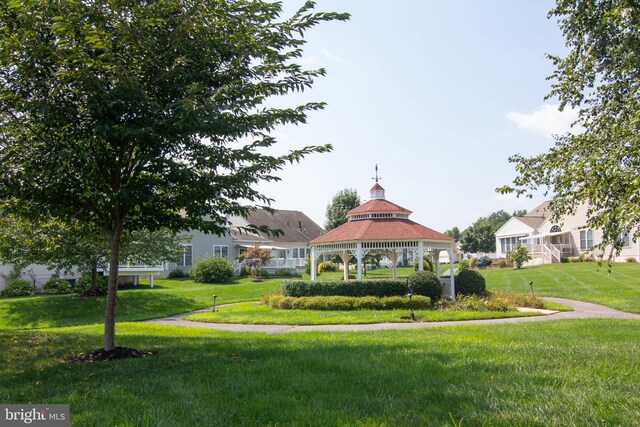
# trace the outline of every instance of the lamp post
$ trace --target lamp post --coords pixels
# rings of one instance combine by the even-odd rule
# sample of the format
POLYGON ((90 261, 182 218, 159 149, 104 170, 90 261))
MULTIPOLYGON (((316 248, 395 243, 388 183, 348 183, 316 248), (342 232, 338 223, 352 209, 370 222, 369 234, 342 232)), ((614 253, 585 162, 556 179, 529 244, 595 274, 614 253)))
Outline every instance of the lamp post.
POLYGON ((416 318, 413 311, 412 306, 412 302, 411 304, 413 294, 414 293, 410 292, 406 295, 409 297, 410 305, 409 303, 410 309, 410 317, 409 315, 410 320, 415 321, 416 321, 416 318))
POLYGON ((214 294, 212 297, 213 297, 213 310, 211 311, 217 311, 216 308, 216 301, 217 295, 214 294))

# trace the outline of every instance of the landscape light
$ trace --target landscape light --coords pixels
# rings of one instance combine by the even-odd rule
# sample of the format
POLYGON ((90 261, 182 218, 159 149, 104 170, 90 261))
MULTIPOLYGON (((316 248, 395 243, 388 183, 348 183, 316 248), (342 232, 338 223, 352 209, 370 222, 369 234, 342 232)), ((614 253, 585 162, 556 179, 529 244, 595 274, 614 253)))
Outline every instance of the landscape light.
POLYGON ((214 294, 212 297, 213 297, 213 310, 211 311, 217 311, 216 308, 216 301, 217 295, 214 294))
POLYGON ((409 297, 410 303, 410 317, 409 315, 410 320, 415 321, 416 321, 416 318, 413 311, 412 306, 412 302, 411 304, 413 294, 414 293, 410 292, 406 295, 409 297))

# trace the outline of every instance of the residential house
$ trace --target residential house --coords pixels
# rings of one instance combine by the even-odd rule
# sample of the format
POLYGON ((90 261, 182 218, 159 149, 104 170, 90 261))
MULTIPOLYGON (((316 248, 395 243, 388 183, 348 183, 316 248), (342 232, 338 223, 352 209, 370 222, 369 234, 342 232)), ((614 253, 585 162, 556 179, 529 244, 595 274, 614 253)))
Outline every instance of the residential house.
POLYGON ((178 269, 188 270, 202 257, 211 255, 225 257, 234 260, 234 267, 238 272, 242 264, 239 259, 244 251, 256 245, 261 248, 267 248, 272 250, 272 258, 265 268, 274 271, 279 269, 298 270, 304 269, 305 261, 308 254, 307 243, 323 234, 323 229, 301 211, 287 210, 276 210, 273 214, 263 209, 259 209, 252 212, 246 217, 233 216, 228 218, 230 224, 226 233, 222 236, 207 234, 197 231, 191 232, 192 238, 190 242, 185 244, 185 251, 179 263, 169 263, 168 270, 178 269), (283 231, 281 235, 275 236, 260 232, 256 233, 249 232, 244 229, 249 224, 260 226, 266 226, 270 229, 283 231))
MULTIPOLYGON (((247 217, 228 217, 230 224, 225 235, 208 234, 195 230, 186 234, 192 236, 191 240, 184 244, 185 248, 179 262, 164 262, 154 266, 131 263, 121 263, 119 267, 119 283, 138 284, 140 277, 148 277, 152 284, 154 277, 163 277, 172 270, 179 269, 187 271, 201 258, 211 255, 229 258, 233 262, 236 272, 240 271, 242 264, 238 258, 247 248, 257 245, 262 248, 272 249, 272 258, 266 266, 266 270, 303 270, 308 252, 307 243, 323 234, 323 229, 302 212, 290 210, 277 210, 272 214, 259 208, 247 217), (249 224, 282 230, 283 234, 276 236, 270 236, 264 233, 249 233, 242 229, 249 224)), ((54 273, 43 266, 30 266, 23 273, 23 277, 40 287, 54 273)), ((6 286, 1 273, 7 274, 11 271, 12 265, 0 265, 0 291, 6 286)), ((77 279, 78 274, 74 274, 62 276, 66 278, 77 279)))
MULTIPOLYGON (((583 205, 577 208, 575 214, 566 216, 556 222, 551 220, 548 200, 529 212, 525 216, 513 217, 502 226, 495 234, 496 240, 497 257, 506 257, 508 253, 519 245, 526 246, 533 259, 529 264, 559 263, 563 257, 577 256, 592 252, 594 246, 601 242, 602 238, 601 230, 586 229, 588 205, 583 205)), ((618 260, 623 260, 629 257, 640 258, 640 246, 638 242, 633 243, 630 236, 624 236, 625 246, 617 257, 618 260)))

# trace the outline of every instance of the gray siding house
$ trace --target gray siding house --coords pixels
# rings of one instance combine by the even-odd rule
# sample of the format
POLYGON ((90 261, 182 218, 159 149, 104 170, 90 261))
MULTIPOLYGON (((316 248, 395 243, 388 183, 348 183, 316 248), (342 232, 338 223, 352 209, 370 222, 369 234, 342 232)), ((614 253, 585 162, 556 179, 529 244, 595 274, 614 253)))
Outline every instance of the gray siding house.
POLYGON ((272 258, 265 269, 274 271, 279 269, 296 270, 303 270, 308 252, 307 243, 323 234, 323 229, 301 211, 285 210, 276 210, 273 214, 259 208, 247 217, 228 217, 230 224, 226 233, 222 237, 197 231, 189 233, 192 237, 191 241, 185 244, 185 250, 181 260, 176 263, 168 263, 168 271, 177 269, 188 271, 200 258, 211 255, 225 257, 233 261, 236 272, 242 268, 241 254, 249 248, 257 245, 262 248, 272 249, 272 258), (250 233, 242 229, 250 224, 257 226, 266 226, 270 229, 282 230, 282 234, 276 237, 261 233, 250 233))

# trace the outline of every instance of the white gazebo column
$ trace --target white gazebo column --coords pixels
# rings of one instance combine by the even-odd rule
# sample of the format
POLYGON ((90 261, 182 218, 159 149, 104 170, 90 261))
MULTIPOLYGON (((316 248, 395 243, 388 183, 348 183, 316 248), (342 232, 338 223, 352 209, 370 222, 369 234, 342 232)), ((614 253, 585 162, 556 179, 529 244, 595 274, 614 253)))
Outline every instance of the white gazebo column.
POLYGON ((455 297, 456 293, 455 288, 455 276, 454 271, 455 273, 454 258, 454 247, 453 244, 450 250, 448 250, 450 262, 450 290, 452 299, 455 301, 455 297))
POLYGON ((362 248, 362 244, 361 242, 357 242, 356 253, 357 264, 358 276, 358 280, 362 280, 362 272, 363 260, 364 254, 362 248))
POLYGON ((433 253, 433 260, 435 267, 435 273, 438 278, 440 278, 440 263, 439 258, 440 250, 434 250, 433 253))
POLYGON ((310 260, 310 277, 312 281, 316 281, 317 279, 316 255, 315 249, 312 245, 311 249, 310 260))
POLYGON ((394 249, 389 252, 389 257, 392 262, 392 277, 393 279, 397 279, 397 266, 398 252, 394 249))
POLYGON ((154 286, 154 276, 152 273, 150 276, 150 288, 153 288, 154 286))
POLYGON ((423 271, 424 269, 424 244, 421 240, 418 243, 418 256, 417 254, 418 260, 418 271, 423 271))
POLYGON ((349 265, 349 261, 352 257, 352 254, 348 252, 344 251, 340 256, 343 263, 343 269, 344 273, 343 277, 344 281, 348 281, 349 265))

